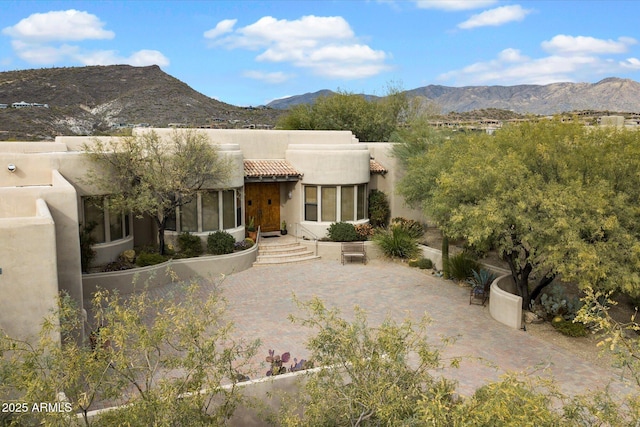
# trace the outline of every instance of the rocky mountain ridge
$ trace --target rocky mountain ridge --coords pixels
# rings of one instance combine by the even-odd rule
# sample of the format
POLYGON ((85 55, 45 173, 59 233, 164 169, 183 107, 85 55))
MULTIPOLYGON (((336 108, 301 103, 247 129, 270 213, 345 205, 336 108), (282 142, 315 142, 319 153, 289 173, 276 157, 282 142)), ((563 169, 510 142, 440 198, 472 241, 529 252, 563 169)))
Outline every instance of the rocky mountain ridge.
MULTIPOLYGON (((496 109, 509 110, 521 114, 549 115, 566 112, 588 110, 640 113, 640 83, 629 79, 610 77, 595 83, 556 83, 545 85, 485 86, 452 87, 437 85, 431 85, 405 91, 410 97, 421 96, 438 105, 444 114, 452 112, 466 112, 483 109, 496 109)), ((269 103, 268 107, 285 109, 297 104, 313 102, 318 96, 326 96, 334 92, 325 90, 281 99, 269 103)))

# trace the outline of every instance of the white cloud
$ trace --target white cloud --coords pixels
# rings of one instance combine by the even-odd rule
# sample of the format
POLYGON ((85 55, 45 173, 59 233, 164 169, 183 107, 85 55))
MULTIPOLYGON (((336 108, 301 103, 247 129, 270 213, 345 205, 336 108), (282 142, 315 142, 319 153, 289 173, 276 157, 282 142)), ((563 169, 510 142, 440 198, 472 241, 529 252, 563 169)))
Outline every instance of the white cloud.
POLYGON ((66 43, 95 39, 113 39, 116 34, 103 28, 105 24, 96 15, 71 9, 64 11, 56 11, 33 14, 14 25, 3 29, 2 33, 12 38, 11 43, 15 53, 19 58, 28 63, 42 65, 54 65, 62 63, 75 63, 85 65, 98 65, 127 64, 137 66, 155 65, 164 66, 169 65, 169 59, 157 50, 139 50, 128 56, 120 56, 116 50, 85 50, 79 45, 66 43))
POLYGON ((90 39, 111 39, 116 35, 111 31, 103 30, 104 23, 97 16, 82 11, 72 10, 62 11, 53 11, 45 13, 35 13, 23 19, 14 26, 3 28, 2 33, 13 38, 29 42, 72 41, 76 41, 90 39))
POLYGON ((620 61, 620 66, 625 69, 636 70, 640 70, 640 59, 636 58, 628 58, 624 61, 620 61))
POLYGON ((521 21, 532 11, 524 9, 519 5, 511 5, 509 6, 504 6, 482 12, 482 13, 474 15, 469 19, 457 25, 457 27, 461 29, 469 29, 486 26, 499 26, 510 22, 521 21))
MULTIPOLYGON (((205 32, 205 38, 210 39, 213 47, 224 47, 228 49, 243 49, 259 51, 255 59, 260 62, 271 62, 287 64, 297 67, 309 69, 314 74, 331 78, 347 78, 351 79, 369 77, 390 68, 384 63, 389 57, 384 51, 376 50, 359 42, 348 22, 340 16, 322 17, 310 15, 294 20, 279 19, 269 16, 262 17, 254 23, 230 32, 221 38, 218 29, 220 23, 213 29, 205 32)), ((236 20, 226 20, 220 22, 230 22, 236 20)), ((232 29, 232 25, 225 28, 232 29)))
POLYGON ((419 8, 428 9, 436 9, 448 11, 456 11, 477 9, 486 7, 497 3, 497 0, 416 0, 415 3, 419 8))
POLYGON ((609 40, 598 39, 591 37, 561 35, 554 36, 551 40, 542 42, 541 46, 546 51, 554 54, 561 55, 592 54, 611 54, 627 52, 629 46, 638 43, 635 39, 628 37, 620 37, 617 41, 609 39, 609 40))
POLYGON ((260 71, 252 70, 243 73, 244 76, 253 79, 263 81, 267 83, 275 84, 282 83, 289 80, 294 76, 286 74, 283 72, 274 72, 268 73, 260 71))
POLYGON ((204 37, 210 39, 214 39, 222 35, 233 31, 233 28, 237 21, 237 19, 226 19, 221 21, 217 24, 215 28, 209 30, 204 33, 204 37))

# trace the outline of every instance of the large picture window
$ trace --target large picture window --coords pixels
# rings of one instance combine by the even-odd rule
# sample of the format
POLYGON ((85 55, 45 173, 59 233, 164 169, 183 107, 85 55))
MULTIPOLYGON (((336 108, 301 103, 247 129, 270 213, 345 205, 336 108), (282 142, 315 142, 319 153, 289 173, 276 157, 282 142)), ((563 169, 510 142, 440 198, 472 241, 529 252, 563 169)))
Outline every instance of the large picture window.
POLYGON ((83 222, 84 226, 92 229, 91 234, 97 243, 104 243, 122 239, 130 235, 130 216, 109 208, 108 198, 103 196, 82 197, 83 213, 83 222))
POLYGON ((362 220, 367 218, 366 206, 367 204, 367 188, 366 184, 361 184, 357 185, 329 186, 318 186, 308 185, 304 187, 304 217, 305 221, 320 221, 325 222, 348 221, 362 220))
POLYGON ((237 211, 241 202, 238 189, 230 190, 211 190, 198 192, 193 199, 193 200, 177 209, 177 214, 179 227, 171 229, 180 232, 209 232, 226 229, 232 229, 241 225, 241 216, 237 215, 237 211))

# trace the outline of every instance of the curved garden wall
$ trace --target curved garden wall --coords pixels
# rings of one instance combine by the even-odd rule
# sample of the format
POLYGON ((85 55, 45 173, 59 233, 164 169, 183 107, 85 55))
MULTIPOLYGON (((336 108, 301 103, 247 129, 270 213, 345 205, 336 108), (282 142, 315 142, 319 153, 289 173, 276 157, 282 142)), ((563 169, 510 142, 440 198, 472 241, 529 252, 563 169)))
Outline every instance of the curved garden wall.
POLYGON ((250 268, 256 260, 258 247, 255 245, 250 249, 225 255, 209 255, 193 258, 173 260, 151 266, 120 271, 89 274, 83 275, 82 280, 84 297, 88 298, 99 288, 109 290, 116 290, 121 294, 128 294, 141 289, 146 285, 152 288, 173 281, 167 272, 172 271, 179 279, 187 280, 193 277, 215 278, 222 274, 230 274, 250 268))
POLYGON ((492 317, 499 322, 516 329, 522 328, 522 297, 518 296, 514 294, 515 286, 512 276, 509 274, 501 276, 494 280, 490 289, 489 310, 492 317))

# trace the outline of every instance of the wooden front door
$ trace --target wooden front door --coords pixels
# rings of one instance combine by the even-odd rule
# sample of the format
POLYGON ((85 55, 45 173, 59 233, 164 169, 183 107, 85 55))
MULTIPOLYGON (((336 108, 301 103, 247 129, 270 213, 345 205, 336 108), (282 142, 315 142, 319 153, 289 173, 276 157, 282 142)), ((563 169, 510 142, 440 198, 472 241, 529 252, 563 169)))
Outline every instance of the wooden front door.
POLYGON ((245 183, 245 205, 246 225, 249 221, 249 218, 254 217, 256 229, 260 226, 262 232, 276 231, 280 229, 280 183, 245 183))

